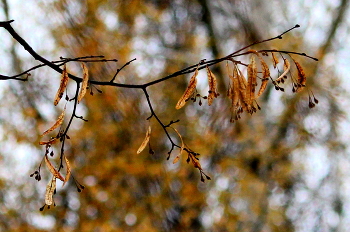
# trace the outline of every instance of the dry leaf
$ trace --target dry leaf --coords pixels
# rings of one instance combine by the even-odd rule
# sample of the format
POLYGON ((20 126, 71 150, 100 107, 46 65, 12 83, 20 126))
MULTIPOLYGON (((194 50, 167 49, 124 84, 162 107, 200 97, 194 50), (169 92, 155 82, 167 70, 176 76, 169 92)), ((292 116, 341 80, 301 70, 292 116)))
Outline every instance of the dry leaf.
POLYGON ((137 149, 137 154, 141 153, 147 145, 149 141, 151 132, 151 126, 149 126, 147 131, 146 134, 145 138, 142 143, 138 150, 137 149))
POLYGON ((304 87, 305 87, 306 83, 306 76, 304 71, 302 67, 297 61, 293 60, 297 68, 298 72, 298 84, 300 84, 300 87, 298 88, 299 90, 304 87))
POLYGON ((262 57, 259 56, 259 58, 260 60, 263 73, 262 82, 261 84, 256 98, 258 98, 265 90, 267 86, 269 78, 270 78, 270 71, 267 64, 265 62, 262 57))
POLYGON ((284 77, 290 70, 290 61, 289 63, 288 59, 284 59, 284 72, 274 81, 279 82, 283 77, 284 79, 284 77))
POLYGON ((41 136, 43 136, 49 133, 59 127, 63 122, 65 113, 65 108, 64 110, 58 118, 52 127, 45 131, 41 136))
MULTIPOLYGON (((177 129, 176 129, 172 127, 171 127, 177 134, 179 137, 181 141, 181 145, 179 155, 177 156, 181 156, 181 155, 183 151, 185 146, 183 140, 182 136, 180 134, 177 129)), ((176 157, 173 162, 174 163, 175 163, 177 162, 176 157), (176 162, 175 161, 176 159, 176 162)))
POLYGON ((54 102, 55 107, 59 102, 62 97, 65 90, 67 86, 68 82, 69 79, 68 74, 66 67, 66 64, 65 64, 62 72, 61 77, 60 85, 55 97, 54 102))
POLYGON ((274 52, 271 52, 273 60, 273 64, 274 68, 276 68, 278 63, 279 63, 278 59, 276 57, 274 52))
POLYGON ((217 81, 216 77, 209 68, 207 65, 208 85, 209 83, 208 105, 210 106, 212 103, 214 98, 218 97, 217 88, 217 81))
POLYGON ((56 170, 48 158, 47 154, 46 156, 45 154, 45 163, 49 170, 54 176, 62 181, 64 181, 64 179, 62 175, 56 170))
POLYGON ((174 158, 173 163, 173 164, 177 163, 179 160, 180 156, 178 155, 174 158))
POLYGON ((56 188, 56 178, 54 175, 51 180, 49 182, 46 188, 45 199, 45 204, 49 206, 53 204, 54 200, 53 202, 53 195, 56 188))
POLYGON ((257 69, 255 60, 254 56, 251 56, 250 61, 250 62, 247 68, 248 82, 246 92, 246 99, 248 107, 248 111, 250 107, 250 106, 255 98, 254 96, 255 92, 255 88, 257 84, 257 69))
POLYGON ((66 157, 65 155, 64 157, 66 165, 66 174, 62 187, 67 183, 70 177, 71 173, 71 169, 70 164, 67 158, 66 157))
POLYGON ((48 141, 41 141, 40 140, 39 145, 45 145, 50 144, 50 145, 55 143, 59 140, 57 139, 59 138, 55 137, 53 138, 52 138, 48 141))
POLYGON ((80 92, 78 96, 78 103, 80 103, 80 102, 84 96, 85 96, 88 83, 89 78, 88 74, 88 70, 85 64, 83 63, 81 63, 83 71, 83 77, 82 81, 81 88, 80 92))
POLYGON ((184 93, 177 103, 175 108, 178 109, 182 108, 186 103, 186 102, 191 96, 196 88, 197 82, 197 78, 196 78, 198 74, 198 65, 197 68, 191 78, 189 84, 184 93))

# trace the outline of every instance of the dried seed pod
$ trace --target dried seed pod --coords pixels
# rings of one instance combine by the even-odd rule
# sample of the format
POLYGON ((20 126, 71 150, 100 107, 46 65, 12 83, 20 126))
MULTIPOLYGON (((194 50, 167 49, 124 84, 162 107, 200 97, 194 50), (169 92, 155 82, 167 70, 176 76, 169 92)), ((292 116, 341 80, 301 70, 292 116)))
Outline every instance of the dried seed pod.
POLYGON ((80 91, 78 97, 78 103, 80 103, 80 102, 84 96, 85 96, 88 84, 89 77, 88 72, 88 70, 85 64, 83 63, 81 63, 83 71, 83 77, 80 91))
POLYGON ((69 79, 68 74, 66 67, 66 64, 65 64, 62 71, 60 85, 55 97, 54 102, 55 107, 59 102, 60 101, 67 86, 68 82, 69 79))
POLYGON ((57 142, 59 140, 57 139, 59 138, 55 137, 53 138, 52 138, 48 141, 41 141, 40 140, 39 145, 46 145, 50 144, 51 145, 57 142))
POLYGON ((55 177, 61 180, 62 181, 64 181, 64 179, 62 175, 56 170, 48 158, 47 154, 46 156, 45 154, 45 163, 49 170, 54 176, 55 177))
POLYGON ((174 158, 173 163, 173 164, 177 163, 179 160, 180 156, 178 155, 174 158))
POLYGON ((279 63, 278 59, 276 57, 274 52, 271 52, 273 60, 273 64, 274 68, 276 68, 278 63, 279 63))
POLYGON ((49 133, 59 127, 63 122, 65 113, 65 108, 64 110, 58 118, 52 127, 45 131, 41 136, 43 136, 49 133))
POLYGON ((216 77, 209 68, 207 65, 207 72, 209 88, 208 100, 208 104, 210 107, 211 103, 212 105, 213 99, 218 97, 217 88, 217 79, 216 77))
POLYGON ((255 88, 257 84, 257 69, 255 60, 254 56, 251 56, 250 61, 247 68, 248 82, 246 92, 246 98, 248 107, 248 111, 249 110, 252 103, 255 98, 254 93, 255 95, 255 88))
POLYGON ((66 156, 64 156, 66 167, 66 174, 62 187, 67 183, 70 178, 71 174, 71 169, 70 164, 66 156))
POLYGON ((174 163, 178 162, 179 158, 182 154, 183 150, 184 150, 185 146, 183 139, 181 135, 178 131, 178 130, 172 127, 171 127, 177 134, 179 137, 181 141, 181 145, 179 154, 175 158, 173 162, 174 163))
POLYGON ((306 76, 304 71, 302 67, 297 61, 293 60, 297 68, 298 74, 298 86, 297 91, 299 91, 303 89, 304 86, 305 88, 306 82, 306 76))
POLYGON ((54 203, 53 199, 53 195, 55 191, 56 187, 56 178, 54 175, 47 185, 46 189, 45 198, 45 204, 49 206, 53 204, 54 203))
POLYGON ((149 143, 151 132, 151 126, 149 126, 147 131, 146 134, 145 138, 142 143, 138 150, 137 149, 137 154, 141 153, 147 145, 149 143))
POLYGON ((284 77, 290 70, 290 63, 288 59, 284 59, 284 72, 275 80, 277 83, 281 81, 282 77, 283 79, 284 77))
POLYGON ((178 109, 182 108, 186 103, 187 101, 191 96, 196 88, 197 82, 197 78, 196 78, 198 74, 198 65, 197 68, 191 78, 189 84, 184 93, 177 103, 175 108, 178 109))

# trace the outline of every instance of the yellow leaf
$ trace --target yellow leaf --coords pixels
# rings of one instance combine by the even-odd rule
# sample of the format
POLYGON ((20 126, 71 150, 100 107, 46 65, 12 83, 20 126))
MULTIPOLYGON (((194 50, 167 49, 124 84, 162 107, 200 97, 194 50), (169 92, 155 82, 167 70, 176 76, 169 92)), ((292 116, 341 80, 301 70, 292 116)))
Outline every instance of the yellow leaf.
POLYGON ((141 153, 147 145, 149 141, 151 132, 151 126, 149 126, 147 131, 146 134, 145 138, 142 143, 138 150, 137 149, 137 154, 141 153))
POLYGON ((84 96, 85 96, 88 83, 89 78, 88 74, 88 70, 85 64, 83 63, 81 63, 83 71, 83 76, 80 92, 78 98, 78 103, 80 103, 80 102, 84 96))
POLYGON ((55 107, 59 102, 62 97, 65 90, 67 86, 68 82, 69 79, 68 74, 66 67, 66 65, 65 63, 61 76, 61 80, 60 85, 55 97, 54 102, 55 107))

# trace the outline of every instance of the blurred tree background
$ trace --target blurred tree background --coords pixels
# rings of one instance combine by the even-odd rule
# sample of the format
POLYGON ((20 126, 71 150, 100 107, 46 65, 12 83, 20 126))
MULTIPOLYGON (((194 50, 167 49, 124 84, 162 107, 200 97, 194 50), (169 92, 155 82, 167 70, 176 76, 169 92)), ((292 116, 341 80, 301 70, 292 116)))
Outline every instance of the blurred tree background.
MULTIPOLYGON (((161 127, 152 119, 146 120, 150 115, 144 96, 140 90, 101 87, 102 95, 93 88, 94 96, 88 95, 79 107, 79 111, 89 122, 75 120, 66 149, 75 177, 87 188, 80 194, 71 180, 63 189, 58 183, 55 208, 39 212, 39 208, 43 205, 45 188, 49 175, 43 172, 43 181, 38 183, 28 177, 39 164, 45 149, 38 146, 39 136, 62 111, 63 106, 54 108, 52 101, 59 82, 59 75, 48 69, 33 71, 30 81, 22 83, 8 81, 0 83, 0 231, 346 231, 350 222, 349 199, 349 160, 346 131, 349 127, 345 110, 349 102, 346 91, 349 84, 342 78, 348 71, 349 55, 344 51, 349 47, 348 0, 334 1, 288 1, 192 0, 188 1, 130 0, 123 1, 89 0, 26 1, 22 7, 2 0, 2 20, 15 19, 14 27, 41 54, 52 60, 62 57, 75 57, 91 55, 102 55, 120 60, 117 64, 89 64, 91 79, 107 81, 121 65, 134 58, 138 59, 117 75, 117 82, 139 84, 162 77, 205 59, 219 58, 252 42, 273 37, 298 23, 303 27, 286 35, 283 39, 253 47, 304 52, 320 59, 318 63, 303 57, 294 57, 305 67, 309 86, 320 102, 316 108, 308 109, 308 90, 293 95, 287 86, 285 93, 275 92, 272 84, 259 102, 263 109, 252 116, 245 114, 239 122, 230 123, 230 103, 223 97, 229 82, 224 64, 216 66, 213 72, 218 76, 220 96, 211 106, 188 103, 183 109, 175 110, 176 103, 187 86, 189 76, 181 76, 151 87, 149 91, 155 110, 164 122, 181 119, 175 126, 182 134, 188 146, 199 153, 203 168, 213 179, 202 184, 198 171, 183 160, 173 165, 174 150, 170 161, 166 160, 170 145, 161 127), (150 124, 152 128, 151 144, 156 154, 136 153, 150 124), (33 20, 20 11, 33 14, 40 12, 33 20), (14 18, 16 14, 23 15, 21 19, 14 18)), ((2 30, 1 73, 15 74, 37 64, 2 30)), ((205 71, 199 71, 199 91, 207 92, 205 71)), ((80 74, 80 68, 73 64, 68 66, 72 73, 80 74)))

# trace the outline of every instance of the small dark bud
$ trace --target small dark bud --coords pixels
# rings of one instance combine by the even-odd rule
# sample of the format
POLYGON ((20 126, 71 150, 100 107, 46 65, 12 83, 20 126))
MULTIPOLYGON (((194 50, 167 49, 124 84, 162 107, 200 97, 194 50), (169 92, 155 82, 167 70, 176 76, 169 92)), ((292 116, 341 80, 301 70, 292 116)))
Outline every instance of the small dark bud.
POLYGON ((53 157, 54 156, 54 152, 52 151, 51 150, 50 156, 53 157))
POLYGON ((34 175, 34 173, 30 174, 30 177, 33 177, 34 175))
POLYGON ((82 190, 78 187, 77 186, 77 191, 80 193, 82 190))
POLYGON ((203 101, 199 100, 199 106, 202 106, 202 102, 203 101))
POLYGON ((279 87, 281 88, 279 89, 283 92, 284 92, 284 88, 279 87))
POLYGON ((202 174, 201 175, 201 182, 205 182, 205 181, 202 174))
POLYGON ((207 99, 207 96, 204 96, 203 99, 207 99))
POLYGON ((70 139, 70 136, 66 135, 66 138, 69 139, 70 139))
POLYGON ((296 23, 295 28, 299 28, 300 26, 301 25, 297 24, 296 23))
POLYGON ((46 205, 46 204, 39 209, 41 211, 43 211, 46 205))
POLYGON ((154 155, 155 152, 151 149, 149 149, 149 154, 154 155))
POLYGON ((274 87, 276 88, 274 89, 279 90, 279 87, 277 86, 274 87))
POLYGON ((69 98, 67 94, 65 97, 66 102, 67 101, 69 101, 69 98))
POLYGON ((190 158, 188 157, 186 160, 187 164, 188 163, 190 162, 190 158))
POLYGON ((318 100, 318 99, 314 98, 314 101, 317 105, 319 101, 318 100))
POLYGON ((282 39, 282 36, 278 36, 278 39, 282 39))

